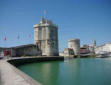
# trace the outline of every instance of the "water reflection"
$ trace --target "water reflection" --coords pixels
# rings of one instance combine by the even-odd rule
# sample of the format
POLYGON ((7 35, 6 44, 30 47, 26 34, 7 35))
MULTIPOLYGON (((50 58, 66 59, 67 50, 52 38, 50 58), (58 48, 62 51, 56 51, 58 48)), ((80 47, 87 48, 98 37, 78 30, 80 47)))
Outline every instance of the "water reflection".
POLYGON ((48 62, 43 63, 45 64, 40 64, 39 68, 40 66, 39 70, 38 68, 36 72, 38 76, 37 80, 38 80, 42 83, 44 84, 42 85, 53 85, 53 84, 57 85, 58 78, 59 70, 59 63, 55 62, 52 63, 52 64, 48 62), (38 74, 38 72, 39 72, 39 73, 38 74))
POLYGON ((32 77, 36 80, 40 82, 44 85, 111 85, 111 58, 107 59, 103 58, 105 59, 96 59, 92 58, 88 59, 84 58, 86 59, 74 59, 68 60, 68 62, 59 61, 45 62, 29 64, 21 66, 19 68, 26 73, 32 77))
POLYGON ((23 65, 19 67, 17 68, 19 68, 32 77, 36 80, 43 84, 44 85, 58 85, 58 81, 57 83, 58 79, 59 71, 59 67, 60 61, 50 61, 52 62, 47 62, 41 63, 43 62, 39 63, 35 63, 23 65))

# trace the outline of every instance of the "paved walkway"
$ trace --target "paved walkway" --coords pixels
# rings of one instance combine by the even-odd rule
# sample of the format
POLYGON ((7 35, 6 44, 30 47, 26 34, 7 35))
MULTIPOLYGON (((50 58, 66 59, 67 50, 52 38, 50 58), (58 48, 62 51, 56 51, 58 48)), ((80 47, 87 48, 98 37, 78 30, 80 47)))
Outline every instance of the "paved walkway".
POLYGON ((10 64, 5 60, 0 60, 0 85, 41 85, 41 84, 37 82, 33 79, 24 73, 19 70, 15 67, 10 64))

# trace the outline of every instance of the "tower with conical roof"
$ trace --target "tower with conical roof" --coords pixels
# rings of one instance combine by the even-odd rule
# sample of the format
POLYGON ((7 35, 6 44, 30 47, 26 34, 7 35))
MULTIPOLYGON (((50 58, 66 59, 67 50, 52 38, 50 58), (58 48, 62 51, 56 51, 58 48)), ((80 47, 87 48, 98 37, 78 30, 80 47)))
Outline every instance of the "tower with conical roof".
POLYGON ((34 27, 34 44, 38 45, 39 49, 42 51, 42 55, 51 56, 57 56, 59 54, 58 51, 58 29, 57 25, 53 24, 52 21, 48 20, 46 20, 43 16, 39 24, 35 24, 34 27))
POLYGON ((96 42, 96 40, 94 40, 92 44, 92 53, 95 54, 96 42))
POLYGON ((96 45, 96 40, 94 40, 92 45, 95 49, 96 45))

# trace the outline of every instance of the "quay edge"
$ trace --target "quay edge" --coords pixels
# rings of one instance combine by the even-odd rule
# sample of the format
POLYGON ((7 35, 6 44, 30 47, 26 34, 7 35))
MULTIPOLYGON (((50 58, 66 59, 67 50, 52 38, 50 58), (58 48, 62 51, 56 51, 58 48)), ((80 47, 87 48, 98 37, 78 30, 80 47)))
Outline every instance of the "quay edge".
POLYGON ((4 59, 0 60, 0 85, 42 85, 42 84, 32 78, 23 72, 21 71, 17 68, 16 67, 16 66, 21 65, 27 63, 37 62, 50 61, 60 60, 64 60, 64 57, 23 57, 19 58, 15 58, 9 59, 2 60, 4 59), (24 63, 21 63, 22 62, 24 63))

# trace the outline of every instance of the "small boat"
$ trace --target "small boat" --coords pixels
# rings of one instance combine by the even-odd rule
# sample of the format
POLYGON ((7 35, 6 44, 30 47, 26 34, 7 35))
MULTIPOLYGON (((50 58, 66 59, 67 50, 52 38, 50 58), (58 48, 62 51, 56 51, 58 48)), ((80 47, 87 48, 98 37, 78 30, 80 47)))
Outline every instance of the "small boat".
POLYGON ((107 54, 100 54, 95 57, 102 58, 106 58, 110 56, 107 54))

